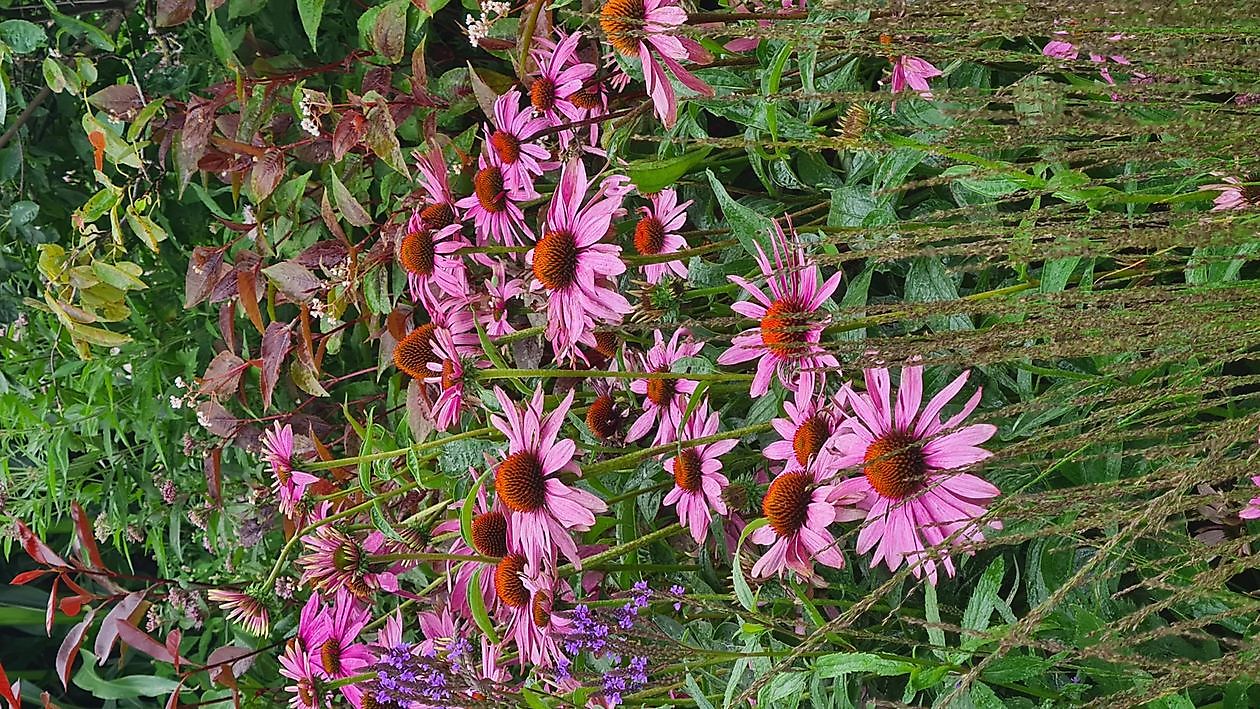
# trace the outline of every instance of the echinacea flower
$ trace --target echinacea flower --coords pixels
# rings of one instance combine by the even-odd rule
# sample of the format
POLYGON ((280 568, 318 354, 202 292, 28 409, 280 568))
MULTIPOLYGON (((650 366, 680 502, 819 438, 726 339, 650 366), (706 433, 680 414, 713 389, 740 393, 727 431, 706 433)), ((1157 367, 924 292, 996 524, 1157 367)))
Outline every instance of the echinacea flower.
POLYGON ((628 416, 626 409, 616 398, 614 385, 603 379, 597 379, 591 382, 596 396, 588 408, 585 420, 588 429, 594 437, 601 441, 609 441, 617 438, 623 424, 628 416))
MULTIPOLYGON (((332 680, 353 677, 374 661, 373 654, 366 644, 358 641, 358 636, 372 617, 369 610, 345 589, 338 589, 331 607, 325 605, 317 593, 312 595, 302 613, 307 620, 307 627, 299 626, 299 636, 308 650, 311 663, 322 678, 332 680)), ((341 693, 356 706, 363 690, 354 684, 340 686, 341 693)))
MULTIPOLYGON (((691 200, 679 204, 676 192, 670 188, 650 195, 651 206, 640 208, 642 216, 635 226, 634 243, 637 251, 643 256, 657 256, 673 253, 688 248, 687 243, 679 233, 686 219, 686 208, 692 204, 691 200)), ((669 261, 647 264, 643 267, 647 283, 656 284, 670 271, 680 278, 686 278, 688 271, 681 258, 669 261)))
MULTIPOLYGON (((485 562, 475 559, 439 562, 438 568, 447 572, 450 608, 464 617, 471 618, 472 612, 468 602, 469 589, 476 575, 484 607, 493 614, 497 606, 494 584, 494 568, 497 561, 508 554, 508 510, 499 497, 489 504, 484 488, 478 488, 475 498, 470 532, 472 547, 468 546, 461 533, 461 522, 457 519, 447 520, 435 526, 432 531, 433 536, 451 533, 457 534, 446 552, 453 555, 490 557, 496 562, 485 562)), ((469 468, 474 484, 479 476, 476 468, 469 468)))
POLYGON ((461 224, 451 224, 436 231, 427 228, 419 210, 413 212, 407 223, 407 231, 399 245, 398 259, 408 274, 408 284, 414 301, 421 301, 427 288, 432 284, 450 296, 466 297, 469 290, 467 270, 459 251, 462 247, 470 245, 460 234, 462 228, 461 224))
MULTIPOLYGON (((856 550, 861 555, 874 548, 871 567, 883 562, 894 572, 904 560, 917 578, 925 572, 931 584, 936 584, 938 559, 949 576, 956 574, 954 564, 944 544, 956 545, 984 540, 977 519, 986 513, 988 504, 1001 493, 995 486, 972 474, 956 471, 992 455, 978 445, 990 439, 997 429, 991 424, 960 425, 979 403, 982 392, 978 389, 958 414, 941 423, 941 411, 960 392, 970 372, 964 372, 923 406, 923 367, 904 366, 894 406, 891 400, 889 370, 880 368, 865 369, 866 393, 844 392, 853 412, 827 447, 836 454, 835 466, 841 468, 861 466, 862 474, 839 483, 838 488, 846 494, 859 496, 858 507, 866 511, 866 521, 858 535, 856 550)), ((989 526, 1001 528, 995 520, 989 526)))
POLYGON ((496 263, 492 271, 492 277, 485 281, 487 300, 485 307, 478 310, 478 318, 490 337, 500 337, 517 331, 508 320, 508 303, 511 299, 519 297, 525 293, 523 281, 518 278, 508 278, 502 263, 496 263))
POLYGON ((464 407, 465 371, 467 366, 488 366, 488 361, 464 357, 450 332, 444 329, 440 329, 435 332, 433 344, 434 357, 442 361, 426 363, 431 375, 425 378, 425 383, 437 385, 442 390, 432 408, 436 413, 437 430, 446 431, 459 422, 464 407))
POLYGON ((416 326, 396 344, 392 356, 395 366, 401 371, 413 379, 424 380, 430 376, 429 363, 441 364, 443 360, 434 350, 438 331, 447 331, 455 347, 461 351, 475 351, 480 341, 475 331, 474 316, 467 301, 461 298, 440 299, 426 296, 422 300, 431 321, 416 326))
POLYGON ((583 37, 581 31, 561 36, 560 42, 541 41, 531 53, 536 64, 538 73, 531 83, 529 89, 530 102, 536 114, 545 119, 550 126, 558 126, 582 119, 582 109, 572 102, 573 96, 582 90, 586 81, 593 77, 596 71, 595 65, 581 61, 577 55, 578 45, 583 37))
POLYGON ((924 99, 933 99, 929 84, 929 79, 942 75, 942 72, 933 65, 920 57, 902 55, 893 60, 890 82, 891 92, 895 94, 905 91, 907 87, 917 92, 924 99))
POLYGON ((731 275, 727 278, 739 285, 755 299, 731 305, 736 312, 759 321, 759 326, 734 337, 731 346, 718 359, 719 364, 728 365, 759 359, 750 392, 754 398, 768 392, 771 380, 776 374, 783 385, 793 391, 798 385, 813 390, 816 369, 838 367, 838 360, 819 345, 826 321, 818 312, 835 291, 842 275, 839 271, 820 285, 821 276, 818 266, 807 259, 801 246, 787 237, 776 221, 773 239, 774 265, 766 256, 760 245, 756 245, 756 261, 767 282, 769 296, 759 287, 738 276, 731 275))
MULTIPOLYGON (((730 481, 719 471, 723 468, 720 458, 739 443, 735 438, 680 449, 679 454, 664 461, 664 469, 674 477, 675 485, 665 497, 662 504, 675 506, 680 522, 689 529, 696 543, 703 543, 707 536, 710 524, 711 510, 722 516, 727 515, 727 508, 721 494, 730 481)), ((719 426, 718 413, 710 409, 707 400, 695 409, 683 428, 683 439, 688 440, 705 437, 716 434, 719 426)))
POLYGON ((700 62, 708 61, 709 55, 696 41, 678 34, 678 30, 687 20, 687 14, 676 0, 606 0, 601 8, 600 25, 613 49, 622 55, 638 57, 641 61, 646 89, 652 100, 656 114, 667 127, 672 126, 677 119, 677 99, 670 78, 670 73, 688 88, 704 96, 714 96, 714 89, 685 69, 678 61, 685 59, 700 62))
POLYGON ((549 151, 532 141, 551 125, 546 118, 535 117, 521 107, 521 93, 514 88, 495 99, 493 125, 484 128, 486 148, 493 154, 501 168, 505 180, 518 185, 528 185, 527 191, 533 191, 533 176, 544 174, 540 161, 546 162, 550 157, 549 151))
POLYGON ((473 218, 478 245, 520 245, 523 237, 532 237, 532 233, 525 222, 521 204, 538 196, 528 182, 520 183, 508 179, 496 158, 492 159, 483 154, 479 158, 479 168, 473 179, 474 194, 460 200, 455 204, 473 218))
POLYGON ((448 169, 442 155, 441 149, 435 146, 426 153, 421 154, 417 153, 417 167, 420 174, 418 180, 425 196, 425 206, 418 210, 421 221, 420 226, 427 230, 436 232, 457 222, 457 215, 455 207, 455 199, 449 184, 448 169))
POLYGON ((1235 176, 1222 176, 1223 183, 1207 185, 1199 189, 1206 191, 1219 191, 1220 193, 1213 201, 1214 206, 1211 211, 1241 210, 1260 204, 1260 186, 1250 185, 1240 178, 1235 176))
POLYGON ((383 553, 387 545, 383 533, 374 531, 361 540, 332 524, 325 524, 300 539, 308 552, 297 559, 298 566, 302 568, 302 582, 313 588, 330 593, 336 590, 346 590, 362 600, 369 600, 374 590, 396 592, 399 588, 396 575, 371 563, 370 555, 383 553))
POLYGON ((280 670, 281 675, 294 681, 294 684, 286 686, 285 690, 292 695, 288 705, 294 709, 322 709, 328 705, 326 698, 318 688, 318 682, 309 653, 299 638, 293 638, 287 643, 285 651, 279 658, 280 670))
POLYGON ((269 612, 264 602, 260 599, 258 594, 251 591, 239 591, 228 589, 210 589, 207 593, 208 600, 217 603, 227 614, 228 619, 241 624, 252 634, 259 637, 266 636, 269 630, 269 612))
POLYGON ((279 502, 279 508, 286 517, 293 518, 297 502, 303 497, 308 486, 320 480, 314 475, 293 468, 294 441, 292 427, 286 423, 283 427, 277 420, 271 430, 264 431, 262 438, 263 451, 275 478, 272 488, 276 494, 279 502))
MULTIPOLYGON (((1250 500, 1245 508, 1238 513, 1238 517, 1242 519, 1260 519, 1260 497, 1255 497, 1250 500)), ((1251 478, 1252 483, 1257 486, 1260 486, 1260 474, 1251 478)))
POLYGON ((844 558, 828 528, 833 522, 860 519, 862 512, 851 507, 860 496, 842 491, 828 482, 832 470, 825 455, 817 457, 807 468, 789 468, 771 481, 762 502, 762 512, 768 523, 749 534, 750 541, 769 547, 751 570, 754 577, 782 576, 789 569, 808 581, 814 579, 813 561, 838 569, 844 567, 844 558))
POLYGON ((534 276, 530 289, 546 291, 548 301, 546 337, 550 341, 558 359, 574 359, 578 342, 594 343, 593 332, 596 321, 615 324, 634 309, 609 281, 625 271, 618 246, 601 242, 607 234, 613 217, 620 207, 624 178, 617 176, 606 178, 595 195, 588 202, 585 195, 590 184, 581 160, 573 160, 565 166, 548 208, 544 234, 525 256, 534 276))
POLYGON ((841 419, 835 407, 836 400, 826 396, 824 390, 814 391, 801 386, 795 393, 794 401, 784 401, 784 407, 787 417, 774 419, 771 423, 781 438, 762 449, 768 459, 788 462, 788 467, 806 467, 822 451, 824 446, 839 427, 841 419))
POLYGON ((608 510, 604 502, 591 493, 565 484, 557 477, 561 472, 580 475, 580 470, 573 460, 577 448, 572 440, 556 438, 575 396, 572 389, 553 412, 543 415, 543 390, 538 387, 532 399, 522 410, 497 386, 494 392, 504 414, 491 416, 492 424, 507 435, 508 443, 507 456, 495 468, 495 495, 507 507, 509 543, 518 545, 531 562, 553 557, 556 547, 575 565, 580 564, 575 543, 568 530, 588 531, 595 521, 594 515, 608 510))
POLYGON ((523 552, 513 551, 501 559, 495 570, 495 587, 499 602, 500 614, 507 619, 507 634, 515 642, 522 661, 544 668, 553 667, 562 656, 560 641, 570 632, 571 621, 554 608, 560 588, 552 560, 547 559, 529 560, 523 552))
MULTIPOLYGON (((643 395, 643 412, 627 432, 627 441, 637 441, 656 425, 656 433, 652 446, 662 445, 677 440, 679 426, 691 395, 695 391, 696 383, 687 379, 665 378, 634 379, 630 386, 632 392, 643 395)), ((697 355, 704 344, 690 340, 690 332, 684 328, 678 328, 666 344, 660 330, 654 331, 654 345, 642 358, 643 371, 654 373, 670 373, 676 362, 697 355), (685 336, 687 340, 680 343, 680 338, 685 336)))

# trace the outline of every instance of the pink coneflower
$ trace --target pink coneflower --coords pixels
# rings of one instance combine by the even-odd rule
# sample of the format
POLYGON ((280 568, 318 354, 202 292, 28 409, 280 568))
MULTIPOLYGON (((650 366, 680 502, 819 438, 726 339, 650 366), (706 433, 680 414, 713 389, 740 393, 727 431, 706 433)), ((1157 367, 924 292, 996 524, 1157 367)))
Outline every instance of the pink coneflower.
MULTIPOLYGON (((1071 61, 1079 58, 1079 50, 1073 43, 1060 39, 1054 39, 1047 43, 1041 51, 1044 56, 1071 61)), ((1124 55, 1106 55, 1096 52, 1089 52, 1088 55, 1091 62, 1099 65, 1099 74, 1108 85, 1116 85, 1106 65, 1108 61, 1124 66, 1130 66, 1131 62, 1124 55)), ((1127 37, 1122 34, 1115 34, 1106 39, 1110 42, 1119 41, 1127 37)), ((1058 31, 1055 36, 1066 36, 1068 32, 1058 31)))
MULTIPOLYGON (((457 535, 445 552, 462 556, 484 556, 497 560, 508 554, 508 516, 510 512, 497 497, 492 504, 488 503, 484 488, 479 488, 475 500, 470 532, 473 546, 469 547, 460 533, 461 522, 457 519, 447 520, 435 526, 432 533, 433 537, 454 531, 457 535)), ((474 560, 441 562, 438 567, 446 572, 449 583, 450 607, 465 618, 472 618, 472 613, 468 601, 469 586, 479 570, 478 586, 486 610, 493 613, 498 605, 494 587, 494 563, 474 560)), ((479 476, 476 470, 469 468, 474 483, 479 476)))
POLYGON ((276 494, 279 502, 279 508, 286 517, 294 517, 296 504, 303 496, 308 486, 320 480, 313 475, 293 468, 294 439, 291 425, 286 424, 282 427, 277 420, 271 430, 264 431, 262 438, 263 451, 275 478, 272 488, 276 494))
MULTIPOLYGON (((686 219, 686 208, 692 204, 691 200, 679 204, 676 192, 670 188, 650 195, 651 206, 639 208, 642 215, 636 226, 634 236, 635 249, 642 255, 651 256, 674 253, 689 246, 679 232, 686 219)), ((658 263, 643 265, 647 283, 657 284, 670 271, 680 278, 686 278, 688 271, 682 259, 658 263)))
POLYGON ((740 285, 755 300, 736 302, 731 308, 738 313, 760 321, 758 327, 748 330, 733 338, 731 347, 719 357, 718 364, 728 365, 759 359, 750 394, 755 397, 765 394, 774 375, 791 391, 799 384, 812 391, 815 376, 812 370, 827 367, 838 367, 838 360, 819 345, 826 320, 818 315, 819 308, 835 291, 842 275, 839 271, 820 285, 821 274, 817 265, 808 261, 802 248, 793 240, 789 241, 776 221, 773 239, 775 261, 773 266, 758 244, 756 259, 772 296, 767 296, 760 288, 740 277, 731 275, 728 279, 740 285))
POLYGON ((798 387, 793 401, 783 402, 787 418, 775 418, 771 424, 782 438, 763 448, 763 455, 772 460, 786 461, 789 468, 807 466, 822 451, 824 446, 840 426, 840 417, 834 406, 837 402, 822 391, 815 392, 802 386, 798 387))
MULTIPOLYGON (((728 51, 738 53, 749 52, 756 49, 761 42, 761 37, 744 37, 727 42, 724 46, 728 51)), ((781 0, 778 10, 780 12, 795 12, 807 10, 806 0, 781 0)), ((760 5, 755 9, 747 4, 736 0, 731 5, 731 10, 736 13, 767 12, 771 10, 771 5, 760 5)), ((764 29, 772 27, 774 23, 769 20, 758 20, 758 26, 764 29)))
POLYGON ((1249 185, 1239 177, 1233 176, 1222 176, 1223 182, 1204 186, 1200 189, 1204 191, 1220 191, 1219 195, 1212 201, 1214 205, 1211 211, 1243 210, 1260 204, 1260 187, 1249 185))
POLYGON ((559 640, 570 632, 571 620, 554 610, 559 586, 551 560, 528 561, 524 553, 514 551, 503 558, 495 569, 495 585, 501 615, 507 618, 507 633, 514 641, 523 662, 545 668, 554 666, 562 656, 559 640))
POLYGON ((283 688, 292 695, 288 705, 294 709, 321 709, 329 705, 327 699, 317 687, 318 680, 308 652, 299 638, 293 638, 287 643, 285 652, 279 657, 280 671, 281 675, 295 682, 283 688))
MULTIPOLYGON (((720 457, 735 447, 738 441, 733 438, 712 443, 686 448, 664 462, 664 469, 674 477, 675 485, 662 501, 666 505, 675 505, 680 522, 688 528, 697 543, 704 543, 709 530, 711 510, 724 517, 728 511, 721 494, 730 481, 719 471, 723 468, 720 457)), ((694 410, 683 428, 682 439, 687 440, 700 438, 716 434, 719 426, 718 414, 710 409, 707 400, 694 410)))
POLYGON ((454 344, 460 351, 477 351, 480 342, 475 330, 474 316, 471 307, 466 299, 450 297, 443 298, 438 294, 431 293, 420 298, 431 320, 417 326, 396 344, 392 356, 395 366, 411 378, 423 380, 430 376, 429 363, 441 364, 442 360, 434 350, 438 332, 446 330, 454 344))
POLYGON ((581 160, 573 160, 565 166, 548 208, 544 235, 525 256, 534 276, 530 289, 545 289, 548 299, 548 322, 546 333, 559 360, 575 358, 578 341, 594 345, 593 332, 595 321, 615 324, 634 309, 627 300, 607 282, 625 271, 618 246, 599 242, 607 235, 613 217, 619 208, 624 190, 621 177, 606 178, 590 201, 584 203, 589 183, 581 160))
MULTIPOLYGON (((1256 497, 1251 499, 1243 510, 1239 512, 1238 516, 1243 519, 1260 519, 1260 497, 1256 497)), ((1260 474, 1251 478, 1252 483, 1257 486, 1260 486, 1260 474)))
POLYGON ((922 99, 932 99, 929 83, 929 79, 942 75, 942 72, 933 65, 920 57, 903 55, 894 58, 890 80, 891 92, 895 94, 903 92, 908 88, 917 92, 922 99))
POLYGON ((269 613, 265 604, 255 594, 248 591, 243 592, 229 589, 210 589, 207 593, 208 600, 217 604, 227 613, 227 618, 242 625, 252 634, 259 637, 266 636, 269 630, 269 613))
POLYGON ((516 331, 508 320, 508 303, 511 299, 519 297, 525 293, 523 280, 516 278, 507 278, 503 265, 496 262, 491 278, 485 281, 487 297, 485 307, 479 309, 477 313, 479 320, 490 337, 500 337, 516 331))
POLYGON ((858 499, 857 495, 844 493, 835 486, 826 482, 833 470, 828 464, 829 456, 821 455, 807 468, 792 468, 778 475, 771 482, 762 501, 762 513, 769 523, 751 532, 750 541, 770 547, 753 567, 752 574, 756 577, 765 577, 791 570, 807 580, 814 580, 813 561, 838 569, 844 567, 844 559, 833 536, 827 529, 833 522, 860 519, 863 513, 850 507, 858 499))
POLYGON ((573 96, 582 90, 585 84, 596 72, 595 65, 581 61, 577 54, 578 44, 583 38, 581 31, 566 35, 561 32, 561 40, 553 45, 550 41, 540 41, 538 47, 531 52, 537 67, 537 75, 532 81, 529 88, 530 103, 536 114, 545 119, 550 126, 557 126, 580 120, 583 110, 572 102, 573 96))
POLYGON ((527 191, 533 191, 534 176, 543 174, 544 170, 539 161, 546 162, 550 157, 550 151, 531 141, 551 125, 546 118, 535 117, 521 107, 521 92, 512 88, 495 101, 493 125, 484 127, 486 148, 501 167, 505 180, 518 185, 528 185, 527 191))
POLYGON ((370 599, 374 591, 381 590, 395 592, 399 589, 396 575, 388 570, 376 570, 369 557, 374 554, 383 553, 387 545, 383 533, 374 531, 361 540, 333 525, 325 524, 300 539, 308 552, 296 560, 302 571, 302 582, 312 588, 330 592, 343 589, 366 601, 370 599))
POLYGON ((543 391, 538 387, 531 402, 522 410, 497 386, 494 391, 504 415, 491 415, 492 424, 508 436, 507 457, 495 468, 495 495, 508 509, 509 543, 519 545, 532 562, 552 557, 556 547, 575 565, 580 564, 575 543, 568 530, 587 531, 595 522, 594 514, 607 511, 604 502, 591 493, 564 484, 557 475, 562 472, 580 475, 580 470, 573 459, 577 447, 571 439, 556 439, 574 397, 572 389, 558 407, 547 415, 543 414, 543 391))
POLYGON ((711 57, 696 41, 679 34, 679 29, 687 20, 687 15, 676 0, 606 0, 601 10, 600 25, 613 49, 625 56, 637 56, 641 61, 646 88, 653 101, 656 114, 667 127, 673 125, 677 116, 677 99, 669 77, 671 73, 685 86, 704 96, 714 96, 714 89, 683 68, 679 61, 683 59, 706 63, 711 57))
MULTIPOLYGON (((371 618, 370 611, 345 589, 338 589, 332 607, 328 607, 318 600, 317 594, 311 595, 317 611, 308 616, 310 625, 299 632, 308 650, 311 664, 322 678, 331 680, 352 677, 374 662, 373 654, 366 644, 357 641, 358 636, 371 618)), ((356 707, 363 691, 354 684, 340 686, 341 693, 356 707)))
POLYGON ((431 285, 452 296, 465 297, 469 290, 467 270, 458 250, 470 244, 461 236, 462 225, 453 223, 437 231, 426 228, 420 211, 416 209, 408 220, 406 233, 399 244, 398 260, 407 272, 410 291, 414 301, 421 301, 426 290, 431 285))
MULTIPOLYGON (((644 396, 643 404, 644 412, 632 425, 626 436, 626 441, 635 441, 641 438, 656 425, 656 431, 653 446, 677 441, 679 426, 691 394, 695 391, 696 383, 685 379, 653 378, 633 380, 630 387, 633 392, 644 396)), ((643 372, 669 373, 675 363, 683 359, 696 356, 704 344, 690 340, 690 332, 684 328, 678 328, 666 344, 659 330, 654 331, 655 344, 642 358, 643 372), (685 336, 688 340, 680 343, 680 338, 685 336)))
POLYGON ((478 162, 479 169, 473 178, 474 194, 458 201, 455 205, 466 210, 466 214, 473 218, 478 245, 520 245, 523 237, 532 238, 532 233, 526 224, 520 204, 538 197, 528 182, 518 183, 508 180, 502 167, 494 160, 482 153, 478 162))
POLYGON ((434 357, 441 359, 440 363, 431 361, 426 364, 431 374, 424 380, 426 384, 437 385, 442 390, 432 408, 436 415, 437 428, 442 431, 446 431, 459 422, 465 403, 464 397, 465 383, 465 369, 469 364, 476 367, 489 366, 487 361, 474 358, 467 359, 461 353, 449 331, 442 329, 435 332, 433 347, 434 357))
POLYGON ((588 408, 585 420, 588 429, 596 439, 607 442, 618 439, 622 426, 629 416, 625 406, 615 398, 617 389, 613 383, 604 379, 593 379, 591 385, 596 397, 588 408))
POLYGON ((457 222, 457 215, 454 196, 449 185, 448 170, 440 148, 434 146, 427 153, 421 154, 417 153, 417 167, 420 175, 418 180, 425 197, 425 206, 420 208, 421 226, 430 231, 438 231, 457 222))
MULTIPOLYGON (((858 507, 867 511, 866 522, 859 533, 856 550, 860 555, 875 547, 872 567, 884 561, 894 572, 904 559, 917 578, 925 571, 930 583, 937 583, 937 562, 924 550, 941 545, 949 537, 953 545, 984 539, 976 519, 985 514, 988 503, 1000 494, 997 488, 975 475, 952 471, 987 458, 992 454, 978 445, 988 440, 997 430, 992 424, 976 424, 956 429, 978 405, 981 393, 979 388, 959 413, 941 424, 940 411, 960 392, 970 372, 963 373, 921 408, 923 391, 922 366, 904 366, 894 408, 890 401, 890 379, 888 369, 865 369, 866 393, 845 392, 854 415, 848 417, 828 446, 837 455, 835 465, 840 468, 861 466, 863 475, 840 482, 837 489, 859 497, 858 507)), ((956 570, 947 550, 938 548, 935 553, 950 577, 956 570)), ((998 521, 989 525, 1000 529, 998 521)))

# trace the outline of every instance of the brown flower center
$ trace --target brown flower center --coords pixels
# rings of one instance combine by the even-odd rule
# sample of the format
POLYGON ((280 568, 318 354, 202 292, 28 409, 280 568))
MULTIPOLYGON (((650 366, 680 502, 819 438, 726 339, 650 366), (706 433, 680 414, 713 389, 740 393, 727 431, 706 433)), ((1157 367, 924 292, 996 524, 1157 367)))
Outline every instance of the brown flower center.
POLYGON ((569 231, 549 231, 535 245, 532 268, 535 276, 543 285, 552 290, 558 290, 568 287, 576 281, 578 256, 578 249, 575 238, 569 231))
POLYGON ((320 646, 320 665, 329 676, 336 676, 340 675, 342 670, 341 661, 342 650, 339 638, 331 637, 320 646))
POLYGON ((394 349, 393 356, 395 366, 409 376, 416 379, 422 379, 428 376, 427 363, 440 361, 434 353, 433 345, 436 326, 431 323, 426 323, 415 328, 403 338, 394 349))
POLYGON ((637 55, 641 38, 635 34, 644 32, 644 21, 646 17, 644 0, 608 0, 601 9, 600 25, 610 44, 623 55, 637 55))
POLYGON ((480 205, 486 212, 497 213, 503 212, 506 208, 506 193, 504 189, 504 181, 502 172, 498 166, 491 165, 479 170, 474 177, 474 191, 480 205))
POLYGON ((680 489, 690 493, 700 492, 703 478, 702 473, 702 460, 696 449, 689 448, 682 451, 674 460, 673 472, 675 482, 680 489))
POLYGON ((762 508, 763 514, 780 537, 788 537, 797 532, 804 526, 811 500, 812 474, 801 470, 781 474, 772 481, 763 499, 762 508))
POLYGON ((622 419, 616 410, 614 400, 610 395, 605 394, 597 397, 587 411, 586 420, 587 426, 594 435, 601 440, 607 440, 615 436, 618 431, 622 419))
POLYGON ((596 85, 592 85, 583 88, 573 94, 569 97, 569 101, 576 107, 586 110, 593 110, 602 106, 600 88, 596 85))
POLYGON ((652 255, 659 254, 664 247, 665 229, 661 221, 654 216, 643 216, 636 225, 634 236, 634 243, 638 252, 643 255, 652 255))
POLYGON ((535 626, 541 629, 545 629, 549 626, 551 617, 551 606, 550 599, 547 593, 543 592, 539 592, 532 595, 531 603, 532 619, 535 626))
POLYGON ((448 389, 459 383, 460 378, 456 373, 456 363, 450 359, 444 359, 442 363, 442 368, 440 384, 443 389, 448 389))
POLYGON ((520 156, 521 141, 515 136, 502 130, 499 130, 491 135, 490 141, 491 145, 503 162, 510 164, 516 163, 520 156))
POLYGON ((605 357, 611 359, 616 355, 617 348, 619 344, 619 339, 613 332, 607 331, 597 331, 594 336, 596 343, 596 351, 605 357))
POLYGON ((520 451, 509 456, 496 467, 495 474, 495 490, 501 500, 512 510, 526 513, 535 511, 542 507, 545 499, 545 482, 541 464, 536 455, 528 451, 520 451))
POLYGON ((529 90, 531 103, 534 109, 540 112, 545 112, 554 108, 557 99, 556 92, 556 86, 552 80, 546 77, 538 77, 531 85, 529 90))
POLYGON ((503 603, 512 608, 522 608, 530 601, 530 594, 524 585, 521 575, 525 568, 526 560, 522 554, 513 554, 508 556, 504 556, 495 568, 494 575, 496 594, 503 603))
POLYGON ((809 313, 804 312, 801 304, 792 299, 781 299, 773 301, 760 323, 762 342, 772 353, 782 358, 796 358, 802 356, 808 351, 807 336, 810 330, 811 319, 809 313))
POLYGON ((898 500, 911 496, 922 490, 926 483, 928 475, 922 449, 914 438, 906 433, 894 431, 872 442, 865 453, 863 472, 874 489, 884 498, 898 500))
POLYGON ((404 238, 400 250, 400 261, 409 272, 422 276, 433 275, 435 263, 435 247, 431 232, 426 231, 408 233, 404 238))
POLYGON ((485 556, 500 558, 507 555, 507 521, 502 512, 491 510, 475 517, 472 522, 471 532, 474 548, 481 554, 485 556))
POLYGON ((820 413, 814 413, 799 425, 792 441, 796 459, 802 466, 806 465, 822 448, 830 433, 830 429, 826 420, 820 413))
POLYGON ((449 204, 443 203, 429 205, 421 211, 421 220, 423 225, 430 230, 437 231, 454 223, 456 215, 453 209, 449 204))
POLYGON ((649 401, 660 407, 667 406, 670 402, 676 392, 676 380, 667 378, 652 378, 647 380, 647 390, 646 395, 649 401))

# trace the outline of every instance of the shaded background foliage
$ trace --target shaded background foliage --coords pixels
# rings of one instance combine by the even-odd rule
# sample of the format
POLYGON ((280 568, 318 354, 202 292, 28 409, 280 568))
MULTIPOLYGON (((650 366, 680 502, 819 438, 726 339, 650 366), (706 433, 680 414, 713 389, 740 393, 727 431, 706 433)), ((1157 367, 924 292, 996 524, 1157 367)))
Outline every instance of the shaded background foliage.
MULTIPOLYGON (((1254 704, 1255 534, 1233 515, 1249 497, 1258 422, 1256 211, 1208 215, 1204 185, 1257 170, 1257 22, 1249 2, 1173 3, 1154 17, 1144 4, 968 3, 897 7, 812 7, 809 21, 746 26, 765 40, 756 51, 700 72, 720 95, 690 102, 668 132, 640 112, 620 120, 608 144, 644 191, 677 180, 700 238, 712 240, 680 297, 649 292, 620 334, 631 343, 681 323, 716 343, 739 329, 724 275, 752 270, 746 247, 786 212, 828 265, 845 270, 845 292, 827 341, 850 375, 865 362, 923 357, 942 383, 967 366, 985 389, 982 416, 1001 430, 987 474, 1004 492, 993 513, 1006 524, 952 582, 932 592, 900 574, 868 574, 854 561, 819 598, 768 585, 759 590, 763 611, 727 620, 741 593, 726 559, 700 558, 711 606, 676 631, 694 645, 752 653, 721 665, 686 666, 674 677, 696 704, 759 691, 764 705, 874 700, 1023 706, 1077 702, 1197 706, 1254 704), (945 69, 932 102, 892 96, 877 85, 888 69, 881 36, 945 69), (1114 87, 1099 81, 1096 62, 1052 60, 1039 51, 1056 30, 1094 51, 1128 57, 1114 87), (801 627, 795 608, 822 609, 801 627)), ((9 517, 26 520, 58 550, 70 545, 72 500, 89 511, 111 568, 209 583, 265 574, 279 539, 277 521, 256 514, 258 420, 293 409, 322 442, 349 454, 404 447, 431 434, 409 414, 406 386, 380 373, 408 312, 390 243, 414 202, 410 150, 439 133, 463 194, 485 97, 513 84, 517 21, 503 20, 480 52, 468 47, 461 18, 475 7, 233 0, 215 5, 168 0, 115 12, 73 5, 6 8, 0 34, 7 106, 0 157, 0 195, 7 233, 1 249, 0 473, 9 517), (292 305, 334 283, 326 317, 292 305), (320 136, 301 131, 302 102, 313 108, 320 136), (188 396, 176 379, 226 400, 188 396)), ((61 683, 49 665, 61 638, 44 639, 44 593, 11 586, 0 593, 5 634, 22 638, 22 650, 0 649, 3 666, 56 695, 61 683)), ((170 692, 170 674, 135 656, 71 682, 62 706, 99 706, 103 682, 130 675, 170 692)), ((471 443, 371 471, 416 476, 457 498, 464 490, 448 482, 482 452, 471 443)), ((618 540, 652 529, 657 510, 651 498, 618 510, 618 540)), ((734 423, 763 423, 780 402, 772 396, 727 411, 734 423)), ((199 632, 202 652, 237 636, 218 616, 199 632)), ((267 659, 239 681, 265 706, 267 659)), ((166 607, 163 623, 194 635, 195 617, 166 607)), ((674 552, 658 544, 626 562, 669 562, 674 552)), ((607 492, 621 494, 646 484, 637 470, 607 492)), ((6 539, 12 572, 31 568, 6 539)), ((695 25, 697 37, 726 37, 727 28, 695 25)), ((228 693, 207 680, 198 687, 207 699, 228 693)), ((756 465, 744 460, 731 467, 749 481, 756 465)))

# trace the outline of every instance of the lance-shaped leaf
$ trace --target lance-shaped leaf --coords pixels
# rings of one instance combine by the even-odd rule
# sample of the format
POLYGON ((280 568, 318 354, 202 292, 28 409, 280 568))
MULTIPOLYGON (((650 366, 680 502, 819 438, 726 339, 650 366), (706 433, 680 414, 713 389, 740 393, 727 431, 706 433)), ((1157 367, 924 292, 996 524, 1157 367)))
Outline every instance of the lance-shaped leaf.
POLYGON ((265 410, 270 408, 274 390, 279 378, 281 366, 292 347, 292 335, 290 325, 286 323, 272 322, 267 327, 262 339, 261 350, 262 365, 260 371, 260 380, 265 410))
POLYGON ((366 115, 367 127, 365 138, 367 144, 379 158, 396 171, 410 179, 410 174, 402 153, 396 132, 396 125, 388 107, 388 103, 378 92, 370 91, 363 98, 364 105, 368 107, 366 115))

